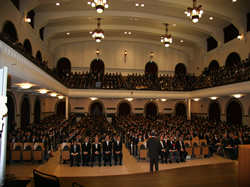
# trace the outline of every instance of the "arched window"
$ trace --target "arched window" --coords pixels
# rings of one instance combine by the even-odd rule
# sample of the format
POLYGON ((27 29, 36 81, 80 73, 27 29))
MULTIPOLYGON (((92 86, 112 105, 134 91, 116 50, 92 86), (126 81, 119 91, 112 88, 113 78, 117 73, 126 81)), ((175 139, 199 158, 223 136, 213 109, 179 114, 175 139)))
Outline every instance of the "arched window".
POLYGON ((104 74, 104 62, 100 59, 94 59, 91 63, 90 68, 92 72, 100 73, 101 75, 104 74))
POLYGON ((18 38, 16 29, 14 24, 10 21, 6 21, 3 26, 3 30, 2 28, 4 34, 13 42, 19 41, 18 40, 18 38))
POLYGON ((149 116, 156 116, 157 114, 157 107, 155 103, 148 103, 146 106, 146 114, 147 118, 149 116))
POLYGON ((29 100, 27 96, 24 96, 21 103, 21 124, 20 122, 21 126, 21 129, 26 129, 27 125, 31 124, 30 123, 30 105, 29 100))
POLYGON ((101 103, 99 102, 93 102, 91 105, 91 114, 89 115, 94 116, 99 116, 103 115, 103 107, 101 103))
POLYGON ((26 53, 31 55, 32 57, 32 47, 30 41, 27 39, 25 39, 23 46, 23 48, 26 53))
POLYGON ((152 61, 151 61, 147 63, 145 67, 145 73, 146 77, 148 75, 150 75, 150 77, 157 77, 158 73, 158 67, 156 63, 152 61))
POLYGON ((71 72, 71 63, 69 59, 64 57, 62 58, 60 58, 57 63, 57 69, 59 73, 62 72, 66 72, 64 73, 68 72, 71 72))
POLYGON ((176 115, 185 116, 187 112, 186 105, 183 103, 179 103, 176 105, 175 112, 176 115))
POLYGON ((227 122, 233 124, 242 124, 242 109, 240 104, 236 100, 232 100, 227 106, 226 112, 227 110, 226 116, 227 114, 227 122))
POLYGON ((42 62, 42 55, 40 51, 38 49, 36 56, 36 60, 39 60, 37 61, 42 62))
POLYGON ((9 94, 7 94, 7 100, 8 116, 8 132, 12 132, 13 131, 15 127, 12 124, 13 121, 15 121, 15 104, 14 100, 13 95, 9 94))
POLYGON ((219 64, 216 60, 212 60, 214 61, 211 61, 209 65, 209 69, 210 71, 219 69, 219 64))
POLYGON ((230 54, 229 55, 226 60, 226 64, 224 64, 228 67, 234 66, 236 64, 241 63, 241 59, 239 55, 236 53, 234 52, 230 54))
POLYGON ((214 101, 210 104, 209 109, 209 119, 212 120, 216 120, 218 122, 220 121, 220 117, 221 113, 220 112, 220 108, 218 102, 214 101))
POLYGON ((35 123, 39 123, 40 121, 41 113, 41 109, 40 100, 37 98, 35 102, 34 113, 34 121, 35 123))
POLYGON ((122 102, 119 106, 119 115, 129 115, 131 113, 131 109, 130 105, 126 102, 122 102))
POLYGON ((186 67, 183 63, 178 63, 175 68, 175 75, 186 75, 187 72, 186 67))

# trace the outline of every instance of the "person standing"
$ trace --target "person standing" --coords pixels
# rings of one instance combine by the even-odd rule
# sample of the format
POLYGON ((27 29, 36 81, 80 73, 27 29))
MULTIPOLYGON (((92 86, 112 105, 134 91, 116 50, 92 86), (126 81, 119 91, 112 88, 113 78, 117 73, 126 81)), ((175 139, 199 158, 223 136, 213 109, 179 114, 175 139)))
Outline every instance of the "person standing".
POLYGON ((151 134, 152 137, 148 139, 147 143, 147 147, 149 151, 148 156, 149 154, 150 162, 150 172, 154 171, 153 170, 153 165, 155 165, 155 171, 158 171, 158 165, 159 157, 160 147, 161 149, 160 141, 156 136, 155 138, 156 132, 157 131, 153 130, 152 129, 151 134))

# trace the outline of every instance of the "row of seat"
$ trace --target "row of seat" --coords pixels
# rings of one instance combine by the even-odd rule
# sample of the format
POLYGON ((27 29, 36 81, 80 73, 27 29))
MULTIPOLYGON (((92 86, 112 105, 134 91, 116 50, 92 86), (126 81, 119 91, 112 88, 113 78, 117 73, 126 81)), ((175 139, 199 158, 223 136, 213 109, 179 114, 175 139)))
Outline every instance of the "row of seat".
POLYGON ((7 143, 7 147, 6 160, 11 162, 14 161, 22 161, 20 162, 27 161, 32 161, 32 164, 34 160, 40 161, 43 163, 47 153, 47 148, 48 147, 44 148, 44 143, 40 142, 34 143, 34 144, 30 142, 23 143, 21 142, 16 142, 12 143, 7 143))

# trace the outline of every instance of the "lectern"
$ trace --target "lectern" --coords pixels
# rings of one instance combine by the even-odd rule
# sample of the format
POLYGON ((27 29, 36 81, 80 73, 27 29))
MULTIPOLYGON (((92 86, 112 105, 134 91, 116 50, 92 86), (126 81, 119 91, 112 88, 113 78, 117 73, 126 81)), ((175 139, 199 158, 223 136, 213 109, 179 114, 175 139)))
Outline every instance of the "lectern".
POLYGON ((249 186, 250 182, 250 145, 239 145, 239 149, 238 166, 238 173, 239 187, 244 187, 249 186))

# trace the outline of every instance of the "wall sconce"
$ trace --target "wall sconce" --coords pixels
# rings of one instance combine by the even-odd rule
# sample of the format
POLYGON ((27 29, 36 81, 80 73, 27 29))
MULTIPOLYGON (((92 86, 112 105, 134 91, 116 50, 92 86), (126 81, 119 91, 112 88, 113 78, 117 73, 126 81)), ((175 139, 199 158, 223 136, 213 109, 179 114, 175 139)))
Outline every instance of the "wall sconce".
POLYGON ((99 57, 100 52, 99 49, 96 50, 97 60, 99 57))
POLYGON ((240 40, 244 37, 240 34, 237 36, 238 40, 240 40))
POLYGON ((153 52, 151 52, 150 55, 150 60, 152 61, 153 56, 154 56, 153 52))
POLYGON ((124 61, 126 64, 127 56, 127 51, 125 49, 124 54, 124 61))
POLYGON ((25 17, 25 22, 30 23, 31 22, 31 18, 25 17))

